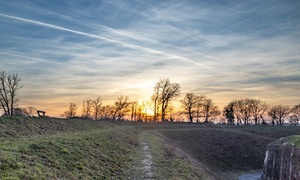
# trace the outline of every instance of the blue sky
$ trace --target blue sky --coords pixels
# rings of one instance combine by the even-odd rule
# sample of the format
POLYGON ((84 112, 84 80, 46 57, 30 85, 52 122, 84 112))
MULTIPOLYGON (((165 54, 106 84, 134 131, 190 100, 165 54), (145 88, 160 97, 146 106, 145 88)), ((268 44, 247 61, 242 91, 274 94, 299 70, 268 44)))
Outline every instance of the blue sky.
POLYGON ((128 95, 130 100, 144 100, 149 99, 155 83, 161 78, 170 78, 172 82, 178 82, 182 88, 182 98, 185 93, 190 92, 208 95, 221 108, 234 98, 259 98, 270 104, 281 104, 293 106, 300 102, 300 1, 296 0, 284 1, 263 1, 259 0, 239 1, 196 1, 190 0, 180 1, 172 0, 168 1, 129 0, 125 1, 115 0, 56 0, 51 1, 31 0, 2 1, 0 3, 0 70, 20 74, 24 87, 19 92, 20 106, 33 106, 47 111, 48 115, 60 115, 68 106, 69 102, 75 102, 80 106, 83 99, 102 96, 105 104, 109 104, 120 95, 128 95))

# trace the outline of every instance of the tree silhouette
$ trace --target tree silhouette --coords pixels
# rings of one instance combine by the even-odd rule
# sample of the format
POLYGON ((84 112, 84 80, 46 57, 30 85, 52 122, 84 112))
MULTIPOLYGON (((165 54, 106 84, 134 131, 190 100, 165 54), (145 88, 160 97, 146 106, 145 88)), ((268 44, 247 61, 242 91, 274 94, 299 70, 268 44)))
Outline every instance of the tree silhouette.
POLYGON ((279 105, 278 107, 277 105, 278 117, 279 125, 282 126, 284 122, 284 120, 287 116, 288 115, 290 110, 289 107, 290 106, 285 106, 279 105))
POLYGON ((13 74, 7 73, 4 71, 0 71, 0 103, 5 115, 9 116, 13 116, 14 114, 15 103, 17 102, 17 97, 16 99, 17 93, 16 95, 17 90, 18 90, 23 87, 20 83, 21 80, 19 75, 17 74, 13 74))
POLYGON ((251 106, 250 106, 252 113, 255 125, 258 125, 260 122, 259 121, 261 118, 263 125, 265 122, 263 118, 263 115, 266 111, 268 108, 267 104, 258 99, 251 99, 251 106))
POLYGON ((115 106, 111 105, 107 105, 103 106, 99 109, 101 109, 100 111, 101 119, 105 119, 105 120, 109 119, 113 119, 114 114, 115 112, 115 108, 116 110, 115 106))
POLYGON ((155 100, 154 111, 154 120, 157 120, 157 109, 159 103, 161 107, 161 120, 164 121, 165 119, 166 111, 170 101, 171 101, 171 99, 179 95, 180 91, 180 85, 177 83, 171 83, 171 82, 168 78, 166 79, 160 79, 159 82, 156 83, 154 90, 154 94, 152 97, 152 101, 153 99, 155 100), (154 95, 154 99, 153 97, 154 95))
POLYGON ((92 108, 92 100, 90 99, 85 100, 83 101, 82 116, 84 118, 91 118, 92 108))
POLYGON ((64 112, 63 116, 66 118, 69 118, 77 116, 76 115, 77 105, 74 103, 70 103, 69 108, 68 110, 64 112))
POLYGON ((102 102, 102 98, 101 97, 97 97, 96 99, 91 102, 92 103, 93 113, 94 120, 98 120, 100 116, 102 102))
POLYGON ((24 114, 25 114, 30 117, 33 117, 34 113, 36 113, 37 109, 31 106, 29 106, 23 109, 24 114))
POLYGON ((296 127, 299 123, 300 119, 300 104, 296 105, 291 109, 292 116, 291 114, 290 120, 290 123, 295 125, 296 127))
POLYGON ((159 102, 160 94, 160 83, 156 83, 155 87, 154 88, 154 93, 151 98, 152 102, 153 100, 154 106, 154 112, 153 110, 154 114, 154 121, 156 122, 158 117, 159 107, 160 100, 159 102))
POLYGON ((129 104, 130 104, 128 100, 128 96, 125 97, 121 95, 121 96, 118 97, 115 103, 115 109, 116 107, 115 112, 113 118, 114 121, 116 119, 121 120, 124 115, 128 112, 128 108, 129 104))
POLYGON ((242 99, 236 99, 232 101, 225 107, 224 108, 224 114, 230 123, 233 123, 235 118, 237 122, 235 123, 240 124, 249 125, 252 121, 253 120, 255 125, 259 124, 261 119, 264 123, 263 117, 268 107, 266 103, 258 99, 244 98, 242 99))
POLYGON ((212 101, 212 99, 208 99, 210 98, 206 99, 205 99, 203 103, 203 112, 205 120, 205 121, 203 122, 208 123, 210 118, 214 117, 218 117, 216 116, 220 115, 220 111, 219 111, 217 106, 215 106, 215 105, 212 101))
POLYGON ((132 101, 134 102, 130 102, 131 115, 131 119, 129 120, 133 121, 136 121, 137 113, 138 104, 137 101, 132 101))
MULTIPOLYGON (((190 122, 193 122, 193 119, 195 115, 197 116, 197 109, 198 107, 201 103, 205 96, 201 95, 201 96, 196 95, 193 93, 186 93, 186 95, 183 100, 180 101, 182 104, 183 109, 185 114, 187 114, 190 122)), ((199 110, 200 112, 200 107, 199 110)))
POLYGON ((235 120, 234 115, 234 105, 233 103, 229 103, 228 105, 224 107, 223 113, 227 120, 228 124, 234 124, 234 118, 235 120))

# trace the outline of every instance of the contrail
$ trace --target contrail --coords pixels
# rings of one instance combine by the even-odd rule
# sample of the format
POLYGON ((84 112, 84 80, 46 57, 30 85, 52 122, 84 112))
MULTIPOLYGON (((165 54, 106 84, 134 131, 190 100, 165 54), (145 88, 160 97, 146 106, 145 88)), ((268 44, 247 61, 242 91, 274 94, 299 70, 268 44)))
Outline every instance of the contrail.
POLYGON ((56 63, 59 64, 63 64, 63 62, 59 61, 54 61, 53 59, 53 61, 45 59, 36 58, 28 56, 21 55, 17 54, 15 54, 4 52, 0 52, 0 54, 5 55, 18 57, 25 58, 37 61, 46 62, 56 63))
POLYGON ((147 48, 128 43, 112 39, 97 35, 83 32, 67 28, 60 26, 55 25, 42 22, 24 18, 19 17, 0 13, 0 16, 6 17, 7 18, 14 19, 25 22, 41 26, 58 30, 69 32, 76 34, 85 36, 89 37, 104 40, 113 43, 118 44, 122 46, 138 50, 141 50, 148 53, 157 54, 169 57, 170 58, 180 59, 181 60, 192 63, 203 68, 209 68, 209 67, 200 63, 194 61, 190 59, 180 56, 149 48, 147 48))

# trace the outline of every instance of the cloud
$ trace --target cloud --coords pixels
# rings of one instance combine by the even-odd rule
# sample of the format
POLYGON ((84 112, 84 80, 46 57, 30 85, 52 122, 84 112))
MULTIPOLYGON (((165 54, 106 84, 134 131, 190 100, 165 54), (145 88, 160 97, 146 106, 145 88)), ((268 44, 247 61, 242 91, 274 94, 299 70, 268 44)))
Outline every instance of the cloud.
POLYGON ((21 76, 25 85, 21 93, 24 101, 32 103, 31 99, 44 97, 48 101, 57 103, 60 107, 59 101, 65 101, 66 106, 78 96, 78 104, 85 98, 103 95, 105 100, 112 100, 119 94, 130 95, 133 99, 138 98, 137 92, 144 98, 150 94, 155 83, 160 78, 170 77, 171 81, 180 83, 184 92, 204 93, 209 95, 220 104, 224 104, 233 98, 249 96, 268 99, 272 102, 281 101, 293 104, 299 95, 297 91, 299 87, 299 42, 300 34, 298 30, 300 26, 298 20, 300 16, 296 3, 250 1, 252 2, 206 2, 205 1, 105 1, 71 2, 67 1, 55 2, 36 2, 32 1, 0 3, 0 20, 2 25, 0 29, 0 67, 12 72, 18 72, 21 76), (55 96, 61 98, 55 100, 55 96))
POLYGON ((55 29, 69 32, 85 36, 89 37, 103 40, 129 48, 145 51, 145 52, 153 54, 166 56, 166 57, 174 59, 179 59, 184 61, 189 62, 202 67, 208 67, 198 62, 196 62, 190 59, 173 54, 172 54, 157 50, 143 47, 128 43, 116 40, 115 40, 101 36, 88 33, 70 29, 68 28, 63 27, 50 24, 38 21, 27 19, 0 13, 0 17, 1 16, 22 21, 30 23, 37 25, 55 29))

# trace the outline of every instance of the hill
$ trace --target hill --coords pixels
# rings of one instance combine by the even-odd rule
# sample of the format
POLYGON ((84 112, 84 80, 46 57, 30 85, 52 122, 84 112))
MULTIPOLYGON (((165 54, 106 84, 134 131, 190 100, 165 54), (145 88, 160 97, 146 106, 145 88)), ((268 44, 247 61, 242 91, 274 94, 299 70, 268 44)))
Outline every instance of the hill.
POLYGON ((145 168, 149 166, 153 177, 165 178, 166 179, 176 177, 183 179, 189 179, 193 178, 200 179, 207 178, 211 176, 192 164, 172 147, 165 143, 162 139, 138 126, 136 123, 125 123, 102 121, 92 121, 76 119, 29 118, 13 117, 15 118, 0 117, 0 179, 142 179, 146 177, 145 168), (148 163, 144 164, 145 156, 144 144, 149 144, 152 155, 148 163))
POLYGON ((139 179, 150 178, 171 179, 175 178, 180 179, 234 179, 240 174, 250 171, 262 169, 265 151, 268 143, 285 136, 300 134, 300 127, 236 126, 219 126, 208 124, 170 123, 151 123, 111 121, 95 121, 75 119, 29 118, 13 117, 15 118, 0 117, 0 179, 94 179, 139 179))
POLYGON ((300 134, 300 127, 280 127, 258 126, 248 126, 244 127, 228 126, 224 126, 223 128, 213 126, 209 127, 165 129, 159 130, 160 134, 167 138, 168 141, 186 152, 203 165, 207 167, 211 171, 217 174, 222 179, 231 179, 245 172, 258 171, 262 170, 267 144, 276 140, 280 137, 296 134, 300 134))
POLYGON ((108 122, 91 122, 80 120, 39 119, 22 119, 20 118, 6 119, 1 118, 1 124, 0 169, 0 179, 76 179, 80 178, 84 179, 97 178, 123 177, 130 176, 130 164, 136 152, 136 148, 138 145, 138 140, 137 131, 130 127, 124 127, 120 128, 108 122))

